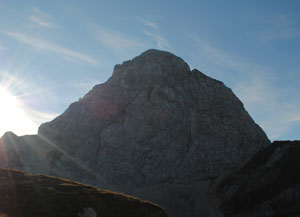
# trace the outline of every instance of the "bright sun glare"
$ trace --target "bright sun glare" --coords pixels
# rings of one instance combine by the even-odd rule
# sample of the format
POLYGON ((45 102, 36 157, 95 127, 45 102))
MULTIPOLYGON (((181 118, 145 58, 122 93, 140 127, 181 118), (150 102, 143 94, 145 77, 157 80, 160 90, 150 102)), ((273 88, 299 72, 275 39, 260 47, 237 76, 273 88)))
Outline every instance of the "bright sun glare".
POLYGON ((58 115, 54 113, 54 114, 40 111, 34 108, 34 105, 39 105, 40 95, 34 95, 41 90, 25 80, 19 79, 18 76, 14 76, 0 69, 0 138, 6 131, 11 131, 20 136, 27 134, 36 134, 39 125, 44 122, 49 121, 58 115))
POLYGON ((22 112, 20 109, 20 104, 18 101, 18 99, 8 92, 5 88, 1 87, 0 88, 0 133, 2 134, 6 131, 16 122, 19 123, 18 119, 21 115, 22 117, 22 112))
POLYGON ((20 131, 16 129, 16 126, 24 125, 24 123, 28 123, 28 118, 23 108, 22 109, 22 104, 20 100, 15 96, 9 92, 6 88, 2 87, 0 87, 0 137, 7 131, 12 131, 16 133, 20 133, 21 132, 20 131), (19 131, 19 132, 15 132, 16 130, 19 131))
POLYGON ((1 108, 1 114, 3 114, 2 119, 4 116, 4 114, 8 114, 11 110, 12 113, 18 106, 18 100, 5 89, 6 88, 0 87, 0 93, 1 105, 0 110, 1 108))

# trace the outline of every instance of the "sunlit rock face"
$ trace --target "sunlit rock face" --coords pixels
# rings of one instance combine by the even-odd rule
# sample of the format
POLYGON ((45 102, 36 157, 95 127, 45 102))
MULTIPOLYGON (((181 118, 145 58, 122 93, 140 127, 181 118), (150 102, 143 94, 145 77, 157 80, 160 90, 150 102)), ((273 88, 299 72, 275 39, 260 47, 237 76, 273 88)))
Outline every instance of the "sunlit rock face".
POLYGON ((237 97, 221 82, 211 78, 196 69, 190 70, 189 66, 180 58, 170 53, 156 50, 148 50, 137 57, 120 65, 115 66, 112 77, 106 82, 96 86, 80 100, 70 105, 64 113, 52 121, 41 125, 37 137, 27 138, 25 147, 32 150, 29 140, 40 141, 38 147, 39 160, 30 160, 30 165, 23 168, 33 171, 41 171, 48 174, 66 177, 114 190, 132 194, 158 203, 165 207, 169 215, 174 217, 185 216, 219 216, 213 200, 206 196, 212 180, 225 171, 235 168, 262 148, 269 145, 269 141, 262 129, 253 121, 237 97), (46 162, 46 165, 37 167, 40 161, 46 162))

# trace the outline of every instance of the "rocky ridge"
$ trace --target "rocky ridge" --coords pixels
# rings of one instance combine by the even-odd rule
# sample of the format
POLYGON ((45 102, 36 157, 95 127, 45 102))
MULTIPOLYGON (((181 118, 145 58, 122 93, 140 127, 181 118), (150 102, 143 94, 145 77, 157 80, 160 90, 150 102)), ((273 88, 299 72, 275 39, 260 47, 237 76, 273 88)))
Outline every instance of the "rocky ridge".
POLYGON ((234 169, 257 152, 270 144, 265 134, 249 115, 238 98, 221 82, 211 78, 196 69, 192 70, 182 59, 170 53, 156 50, 148 50, 137 57, 120 65, 116 65, 112 77, 106 82, 96 86, 80 100, 70 105, 64 113, 52 121, 41 125, 37 135, 31 136, 17 137, 11 133, 3 137, 0 146, 0 153, 9 152, 0 165, 69 178, 110 189, 135 195, 161 204, 171 216, 218 216, 214 200, 206 196, 213 181, 226 171, 234 169))

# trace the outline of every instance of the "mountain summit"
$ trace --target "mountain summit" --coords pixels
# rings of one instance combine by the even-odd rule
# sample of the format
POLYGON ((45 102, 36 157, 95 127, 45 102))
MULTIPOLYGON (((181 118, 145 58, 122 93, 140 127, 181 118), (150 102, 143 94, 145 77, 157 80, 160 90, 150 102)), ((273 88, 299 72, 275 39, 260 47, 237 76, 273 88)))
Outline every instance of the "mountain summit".
POLYGON ((170 216, 200 216, 211 212, 211 207, 207 205, 209 200, 206 195, 209 183, 224 172, 236 167, 264 147, 268 146, 270 142, 262 130, 251 118, 238 98, 221 82, 211 78, 196 69, 190 70, 189 66, 180 58, 168 52, 156 50, 148 50, 139 56, 120 65, 116 65, 112 76, 107 82, 97 85, 80 100, 70 105, 66 111, 52 121, 41 125, 37 136, 8 139, 2 142, 2 146, 9 146, 12 141, 24 155, 20 155, 17 165, 13 163, 13 159, 8 159, 1 165, 16 167, 22 169, 70 178, 87 183, 114 190, 132 194, 158 203, 165 207, 170 216))
POLYGON ((168 52, 151 49, 143 53, 139 56, 130 61, 126 61, 121 65, 116 65, 111 80, 116 82, 120 84, 124 87, 129 87, 138 89, 141 88, 143 89, 156 86, 163 85, 166 83, 171 84, 175 84, 179 80, 183 79, 190 74, 190 69, 187 63, 186 63, 180 58, 168 52))

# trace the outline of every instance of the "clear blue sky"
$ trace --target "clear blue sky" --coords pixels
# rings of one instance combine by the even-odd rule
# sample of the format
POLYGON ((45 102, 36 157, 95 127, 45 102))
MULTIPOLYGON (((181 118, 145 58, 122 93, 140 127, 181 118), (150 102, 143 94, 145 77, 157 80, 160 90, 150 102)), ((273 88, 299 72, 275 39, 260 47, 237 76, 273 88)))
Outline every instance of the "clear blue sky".
MULTIPOLYGON (((270 139, 300 139, 300 14, 300 1, 233 1, 229 0, 211 1, 158 1, 154 0, 108 1, 95 0, 79 1, 54 0, 50 1, 22 1, 0 0, 0 86, 18 101, 11 104, 18 107, 14 115, 12 108, 8 106, 2 111, 0 133, 11 130, 19 135, 36 133, 39 124, 48 121, 65 110, 71 102, 76 101, 95 85, 106 81, 111 75, 114 65, 138 55, 146 49, 153 48, 170 51, 184 59, 192 68, 196 68, 208 75, 224 82, 241 100, 252 117, 265 131, 270 139)), ((3 99, 11 99, 3 94, 0 110, 6 103, 3 99)))

